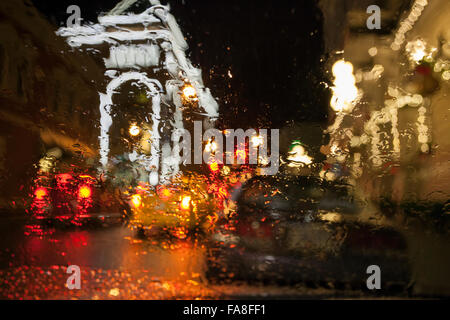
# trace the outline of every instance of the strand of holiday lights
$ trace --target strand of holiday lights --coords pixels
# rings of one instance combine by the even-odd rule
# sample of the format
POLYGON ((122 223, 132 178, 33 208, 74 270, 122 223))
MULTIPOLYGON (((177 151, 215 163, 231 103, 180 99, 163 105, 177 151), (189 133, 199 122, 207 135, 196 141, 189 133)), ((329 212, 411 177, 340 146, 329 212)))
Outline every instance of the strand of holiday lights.
POLYGON ((394 41, 391 45, 391 50, 398 51, 405 40, 405 33, 412 29, 415 23, 421 15, 424 9, 428 4, 428 0, 416 0, 413 5, 411 10, 407 18, 402 21, 399 28, 395 34, 394 41))

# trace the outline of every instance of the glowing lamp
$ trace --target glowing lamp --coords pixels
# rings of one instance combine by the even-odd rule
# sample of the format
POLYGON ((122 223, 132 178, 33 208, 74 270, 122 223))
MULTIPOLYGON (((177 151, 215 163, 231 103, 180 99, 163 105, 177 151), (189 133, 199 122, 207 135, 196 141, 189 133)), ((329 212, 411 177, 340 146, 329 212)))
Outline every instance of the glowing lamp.
POLYGON ((140 128, 136 125, 134 124, 130 126, 129 130, 129 134, 132 136, 136 136, 140 134, 140 128))
POLYGON ((171 191, 167 188, 163 188, 159 190, 159 194, 161 199, 165 200, 169 199, 171 195, 171 191))
POLYGON ((209 164, 209 167, 212 172, 217 172, 219 170, 219 166, 217 162, 213 162, 209 164))
POLYGON ((180 204, 181 209, 186 210, 188 210, 190 207, 191 197, 189 196, 183 196, 180 204))
POLYGON ((191 100, 195 100, 196 98, 196 93, 195 88, 191 85, 187 85, 182 89, 183 97, 186 99, 191 100))
POLYGON ((140 195, 139 194, 135 194, 131 196, 131 201, 132 205, 136 208, 140 207, 142 203, 142 199, 140 195))

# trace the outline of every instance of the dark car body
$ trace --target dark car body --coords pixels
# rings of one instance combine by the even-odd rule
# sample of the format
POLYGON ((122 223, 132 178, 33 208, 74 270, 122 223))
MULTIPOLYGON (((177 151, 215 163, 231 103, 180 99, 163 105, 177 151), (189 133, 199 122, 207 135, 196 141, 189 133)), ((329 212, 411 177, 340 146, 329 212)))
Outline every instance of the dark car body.
POLYGON ((125 221, 130 214, 130 210, 126 201, 122 199, 120 192, 112 188, 92 175, 84 173, 66 172, 61 173, 55 173, 41 174, 36 178, 32 188, 32 192, 31 196, 32 202, 28 210, 32 218, 42 222, 51 224, 59 222, 77 225, 81 225, 88 222, 105 223, 121 223, 125 221))
POLYGON ((409 282, 410 274, 406 256, 407 248, 405 240, 399 232, 387 227, 379 227, 358 221, 357 217, 361 207, 353 197, 350 186, 342 183, 326 181, 316 177, 274 177, 253 177, 243 187, 237 201, 237 213, 218 228, 212 240, 208 273, 211 279, 223 279, 270 280, 286 282, 308 281, 327 283, 341 282, 365 288, 368 275, 365 270, 371 265, 378 265, 383 271, 382 284, 388 286, 404 286, 409 282))

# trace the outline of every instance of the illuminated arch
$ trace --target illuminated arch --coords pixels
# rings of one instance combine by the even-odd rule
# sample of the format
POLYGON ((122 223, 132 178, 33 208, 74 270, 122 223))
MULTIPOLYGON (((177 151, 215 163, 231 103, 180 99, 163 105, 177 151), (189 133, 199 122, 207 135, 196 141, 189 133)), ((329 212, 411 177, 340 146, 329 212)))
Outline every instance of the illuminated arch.
POLYGON ((148 78, 145 74, 138 72, 125 72, 110 81, 106 88, 106 93, 100 93, 100 103, 99 107, 100 111, 100 135, 99 139, 100 147, 100 162, 105 170, 109 160, 110 142, 109 131, 113 121, 111 114, 112 100, 113 95, 119 92, 115 90, 128 81, 136 81, 146 86, 148 89, 152 98, 152 125, 153 129, 152 133, 153 141, 151 145, 151 158, 148 165, 152 168, 150 175, 150 181, 155 185, 158 181, 159 157, 160 141, 159 128, 161 93, 163 92, 163 88, 158 80, 148 78))

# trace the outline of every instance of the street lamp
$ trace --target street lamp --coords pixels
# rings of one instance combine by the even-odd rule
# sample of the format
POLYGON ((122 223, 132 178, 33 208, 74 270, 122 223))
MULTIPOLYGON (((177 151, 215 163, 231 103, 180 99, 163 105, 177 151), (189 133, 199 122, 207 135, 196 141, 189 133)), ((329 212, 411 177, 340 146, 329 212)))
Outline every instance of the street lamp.
POLYGON ((141 130, 140 130, 139 126, 135 125, 137 124, 134 124, 130 125, 129 129, 129 133, 131 136, 135 136, 139 135, 141 130))
POLYGON ((192 85, 188 84, 187 84, 183 87, 182 92, 183 98, 188 101, 196 101, 198 100, 195 88, 192 85))

